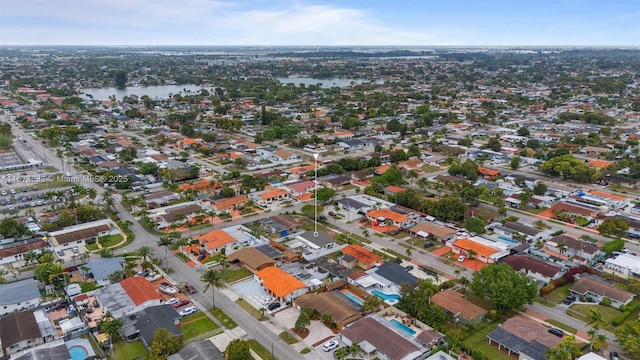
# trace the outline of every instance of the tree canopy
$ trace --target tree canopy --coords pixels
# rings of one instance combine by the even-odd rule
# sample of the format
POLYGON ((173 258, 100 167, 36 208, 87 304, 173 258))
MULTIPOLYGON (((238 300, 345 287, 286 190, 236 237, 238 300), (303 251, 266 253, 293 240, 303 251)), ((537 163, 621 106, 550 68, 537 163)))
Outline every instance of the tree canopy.
POLYGON ((175 336, 168 330, 164 328, 160 328, 154 332, 152 341, 149 347, 149 352, 144 359, 149 360, 162 360, 167 359, 167 357, 179 351, 182 346, 182 342, 180 338, 175 336))
POLYGON ((571 179, 577 181, 577 182, 590 183, 596 180, 598 176, 597 170, 586 165, 584 161, 576 158, 569 154, 567 154, 551 158, 539 166, 539 169, 544 173, 553 176, 560 176, 564 179, 571 179))
POLYGON ((515 271, 505 263, 493 263, 474 273, 470 288, 478 296, 485 296, 490 299, 493 307, 498 312, 503 314, 510 310, 522 307, 524 304, 529 303, 536 297, 538 290, 536 284, 524 274, 515 271))
POLYGON ((629 229, 629 222, 623 219, 616 217, 607 217, 598 228, 599 233, 604 236, 611 237, 619 238, 624 237, 627 233, 629 229))
POLYGON ((623 350, 629 355, 633 358, 640 359, 640 341, 637 340, 640 339, 640 321, 626 321, 616 329, 615 334, 618 341, 623 350))
POLYGON ((240 339, 233 339, 228 345, 225 351, 226 356, 228 360, 249 360, 253 359, 250 352, 250 348, 248 342, 240 339))

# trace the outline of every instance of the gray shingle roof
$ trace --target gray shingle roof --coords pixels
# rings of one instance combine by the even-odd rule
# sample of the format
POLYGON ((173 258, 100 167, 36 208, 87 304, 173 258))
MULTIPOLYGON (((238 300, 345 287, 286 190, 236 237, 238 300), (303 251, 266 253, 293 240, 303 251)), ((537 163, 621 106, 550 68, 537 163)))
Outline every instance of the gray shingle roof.
POLYGON ((4 284, 0 284, 0 306, 15 304, 20 303, 40 297, 40 293, 37 286, 36 281, 32 278, 27 279, 11 283, 4 284))

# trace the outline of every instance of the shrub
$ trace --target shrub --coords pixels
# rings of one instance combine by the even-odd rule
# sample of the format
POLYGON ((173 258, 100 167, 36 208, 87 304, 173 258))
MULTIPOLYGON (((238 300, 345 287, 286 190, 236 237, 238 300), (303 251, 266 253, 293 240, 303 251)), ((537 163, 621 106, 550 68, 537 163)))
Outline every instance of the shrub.
POLYGON ((604 297, 602 301, 601 300, 601 305, 606 306, 611 306, 611 299, 607 297, 604 297))

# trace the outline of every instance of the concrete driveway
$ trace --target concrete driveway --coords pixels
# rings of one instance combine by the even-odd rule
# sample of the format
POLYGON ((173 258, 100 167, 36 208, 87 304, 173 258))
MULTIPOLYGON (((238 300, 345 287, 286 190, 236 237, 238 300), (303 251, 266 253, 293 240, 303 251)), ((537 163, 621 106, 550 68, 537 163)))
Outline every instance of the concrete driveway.
MULTIPOLYGON (((307 345, 312 346, 317 343, 335 335, 332 331, 328 328, 319 320, 313 320, 308 328, 309 330, 309 335, 303 340, 307 345)), ((297 309, 290 307, 275 314, 275 320, 282 328, 293 329, 300 313, 297 309)))

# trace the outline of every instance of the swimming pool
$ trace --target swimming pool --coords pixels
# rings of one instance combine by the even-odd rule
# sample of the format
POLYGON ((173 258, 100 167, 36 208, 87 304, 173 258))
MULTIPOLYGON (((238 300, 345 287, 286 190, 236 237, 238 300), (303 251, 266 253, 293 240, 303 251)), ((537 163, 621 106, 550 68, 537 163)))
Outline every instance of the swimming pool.
POLYGON ((512 243, 517 243, 517 241, 515 241, 509 238, 501 236, 498 236, 498 239, 505 242, 512 243))
POLYGON ((395 319, 391 319, 390 322, 391 322, 398 327, 410 335, 414 335, 416 332, 404 324, 395 319))
POLYGON ((359 298, 353 294, 349 292, 345 292, 344 295, 353 301, 360 305, 363 305, 363 301, 359 298))
POLYGON ((71 346, 68 350, 72 360, 84 360, 88 358, 89 356, 88 352, 84 347, 79 345, 71 346))
POLYGON ((386 301, 393 300, 398 300, 400 299, 400 295, 398 294, 387 294, 382 292, 378 290, 374 290, 370 293, 386 301))

